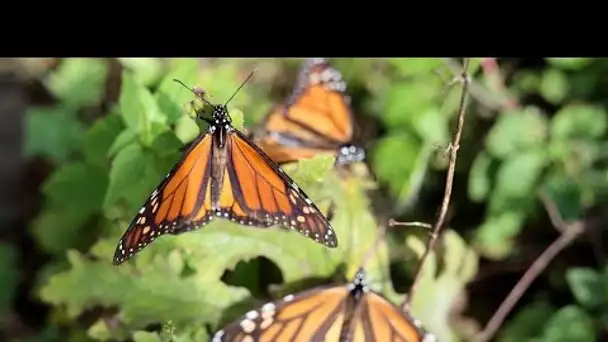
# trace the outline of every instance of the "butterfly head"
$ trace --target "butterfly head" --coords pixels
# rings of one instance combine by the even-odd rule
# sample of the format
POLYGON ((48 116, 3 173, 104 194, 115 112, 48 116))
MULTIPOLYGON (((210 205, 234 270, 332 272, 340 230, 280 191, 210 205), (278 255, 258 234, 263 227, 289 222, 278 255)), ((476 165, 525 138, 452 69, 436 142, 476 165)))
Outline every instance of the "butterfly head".
POLYGON ((219 126, 230 125, 232 121, 230 117, 226 106, 221 104, 213 105, 213 109, 211 114, 211 118, 214 124, 219 126))
POLYGON ((352 283, 356 286, 361 286, 365 284, 365 272, 363 268, 359 268, 354 277, 352 281, 352 283))
POLYGON ((356 299, 360 298, 364 293, 368 291, 368 288, 366 284, 365 277, 365 272, 363 268, 359 268, 357 272, 348 286, 348 287, 350 291, 356 299))
POLYGON ((360 162, 364 160, 366 155, 365 151, 363 147, 349 144, 350 145, 345 145, 341 146, 339 150, 337 155, 336 164, 343 165, 353 163, 360 162))

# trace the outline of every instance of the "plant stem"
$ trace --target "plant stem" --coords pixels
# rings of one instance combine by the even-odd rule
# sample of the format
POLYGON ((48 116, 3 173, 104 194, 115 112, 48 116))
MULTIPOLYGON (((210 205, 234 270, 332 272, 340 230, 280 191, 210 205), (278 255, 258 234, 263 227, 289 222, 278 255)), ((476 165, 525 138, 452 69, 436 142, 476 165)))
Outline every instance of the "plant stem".
POLYGON ((409 311, 410 302, 416 290, 424 264, 429 255, 434 248, 436 240, 443 226, 451 198, 455 168, 460 141, 464 124, 464 117, 465 117, 468 88, 470 82, 468 72, 469 60, 468 58, 464 60, 463 70, 460 76, 462 83, 462 90, 458 114, 458 125, 449 149, 450 153, 450 158, 446 180, 444 195, 438 218, 433 228, 432 232, 427 238, 425 250, 418 264, 415 272, 413 281, 402 305, 403 311, 409 311))

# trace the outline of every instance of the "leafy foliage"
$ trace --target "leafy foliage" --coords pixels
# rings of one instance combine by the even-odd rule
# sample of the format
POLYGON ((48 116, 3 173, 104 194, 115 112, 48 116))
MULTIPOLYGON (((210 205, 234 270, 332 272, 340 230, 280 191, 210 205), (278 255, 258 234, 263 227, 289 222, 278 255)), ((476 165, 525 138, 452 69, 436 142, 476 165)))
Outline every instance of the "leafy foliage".
MULTIPOLYGON (((228 309, 252 298, 247 287, 229 285, 221 281, 224 273, 245 262, 263 256, 277 265, 286 285, 311 277, 329 278, 345 265, 342 278, 352 277, 376 239, 379 224, 373 216, 366 193, 371 183, 352 177, 342 178, 332 171, 333 161, 331 157, 320 157, 286 166, 285 170, 326 210, 331 201, 338 204, 333 223, 340 240, 339 247, 332 251, 319 244, 303 242, 299 234, 277 229, 253 229, 226 221, 216 221, 200 230, 177 236, 165 236, 151 245, 133 261, 120 267, 111 265, 111 256, 120 235, 145 198, 179 157, 179 149, 200 131, 191 117, 188 106, 193 94, 171 81, 175 77, 190 84, 200 83, 208 91, 226 98, 238 85, 234 67, 227 66, 198 73, 194 60, 186 59, 171 64, 155 91, 148 87, 152 82, 145 65, 126 63, 130 67, 123 71, 121 91, 118 102, 109 115, 97 120, 84 135, 79 156, 61 165, 45 183, 46 205, 33 227, 39 242, 47 251, 57 253, 58 261, 65 255, 67 264, 53 272, 41 283, 40 296, 42 300, 64 310, 66 320, 74 320, 92 307, 117 308, 116 314, 105 315, 88 328, 88 337, 97 340, 132 338, 137 341, 163 340, 159 334, 139 330, 151 324, 168 321, 175 325, 174 339, 187 341, 206 332, 192 327, 209 325, 216 330, 219 323, 241 312, 228 309), (207 88, 213 79, 226 79, 207 88)), ((372 286, 397 298, 388 279, 388 252, 386 243, 381 243, 367 268, 372 286)), ((243 114, 234 107, 230 112, 236 127, 243 129, 243 114)), ((245 89, 235 98, 234 105, 246 103, 250 95, 245 89)))
MULTIPOLYGON (((46 329, 25 341, 206 341, 213 330, 266 300, 322 283, 348 281, 372 249, 371 257, 365 264, 371 286, 397 305, 402 302, 414 268, 423 251, 427 232, 418 228, 399 229, 387 227, 387 219, 434 221, 441 199, 447 165, 446 154, 458 108, 461 87, 452 81, 456 70, 442 59, 336 59, 334 63, 348 81, 357 115, 380 127, 367 145, 369 162, 347 175, 334 169, 331 158, 319 157, 283 167, 325 213, 332 204, 336 205, 332 222, 339 240, 338 249, 328 249, 295 233, 276 228, 255 229, 220 220, 187 234, 162 236, 127 263, 114 267, 110 261, 119 238, 150 192, 180 157, 181 150, 207 126, 194 117, 192 93, 172 80, 202 87, 214 103, 226 102, 255 65, 259 72, 228 104, 234 125, 245 133, 290 89, 299 61, 127 58, 116 59, 122 69, 116 80, 106 59, 66 58, 40 80, 54 99, 54 105, 31 105, 26 113, 25 156, 50 160, 54 168, 41 187, 43 202, 29 230, 39 249, 50 257, 38 272, 34 295, 51 308, 46 329), (115 97, 108 99, 110 81, 121 84, 115 97)), ((602 73, 607 63, 585 58, 547 58, 539 68, 518 67, 505 78, 489 75, 482 59, 473 58, 469 69, 473 80, 446 229, 428 259, 412 303, 412 313, 443 342, 469 341, 483 320, 474 321, 466 308, 493 305, 498 294, 472 295, 486 268, 528 258, 528 236, 542 235, 544 240, 530 244, 543 249, 555 234, 537 197, 542 192, 552 200, 565 221, 585 220, 591 208, 605 206, 607 185, 605 148, 608 123, 602 73)), ((516 310, 499 334, 498 341, 591 341, 599 338, 608 320, 607 271, 587 265, 573 267, 567 260, 550 271, 552 283, 516 310), (555 292, 567 297, 552 303, 555 292)), ((19 281, 14 250, 1 248, 4 274, 0 278, 4 296, 2 310, 8 311, 19 281)))

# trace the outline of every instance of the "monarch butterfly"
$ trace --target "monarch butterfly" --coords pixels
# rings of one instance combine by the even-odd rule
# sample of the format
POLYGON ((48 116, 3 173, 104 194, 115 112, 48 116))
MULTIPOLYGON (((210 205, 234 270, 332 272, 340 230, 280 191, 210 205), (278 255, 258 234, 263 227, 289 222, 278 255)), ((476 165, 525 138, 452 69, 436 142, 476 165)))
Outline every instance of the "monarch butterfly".
POLYGON ((360 268, 354 278, 347 286, 343 285, 313 288, 293 295, 288 295, 277 301, 267 303, 260 308, 250 311, 214 334, 212 342, 291 341, 344 341, 361 342, 382 341, 427 342, 436 341, 435 336, 425 331, 422 327, 420 321, 403 312, 379 294, 369 289, 365 282, 365 272, 360 268))
POLYGON ((342 165, 360 161, 365 158, 365 152, 363 148, 352 143, 354 127, 353 116, 350 105, 351 100, 346 91, 346 84, 340 72, 331 66, 327 60, 322 58, 313 58, 307 60, 301 69, 295 86, 291 94, 285 102, 273 107, 269 113, 253 131, 252 138, 268 155, 275 162, 282 164, 312 157, 318 154, 325 154, 330 153, 336 155, 335 164, 342 165))
POLYGON ((209 124, 207 131, 197 137, 185 151, 182 157, 156 189, 150 195, 121 238, 115 251, 113 262, 116 266, 128 259, 164 233, 177 234, 199 228, 212 221, 215 217, 255 227, 267 227, 278 225, 297 231, 330 248, 337 247, 337 238, 329 221, 296 183, 258 147, 233 126, 226 106, 250 77, 252 73, 224 105, 215 105, 206 100, 200 88, 191 89, 180 81, 174 80, 187 88, 211 108, 211 119, 202 117, 203 111, 197 111, 197 115, 209 124))

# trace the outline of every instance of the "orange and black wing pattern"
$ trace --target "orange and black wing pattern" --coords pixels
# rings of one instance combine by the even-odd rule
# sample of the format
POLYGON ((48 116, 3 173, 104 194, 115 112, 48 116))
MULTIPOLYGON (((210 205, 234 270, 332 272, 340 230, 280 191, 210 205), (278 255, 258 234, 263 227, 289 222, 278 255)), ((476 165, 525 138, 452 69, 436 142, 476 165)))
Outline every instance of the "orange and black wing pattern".
POLYGON ((249 224, 265 226, 279 225, 289 229, 295 230, 312 239, 329 247, 337 247, 337 238, 330 223, 307 195, 291 178, 258 147, 239 131, 233 130, 228 139, 228 153, 229 157, 226 172, 229 177, 222 189, 222 196, 226 196, 226 204, 229 197, 247 217, 252 218, 249 224))
POLYGON ((420 322, 402 313, 393 305, 385 299, 367 288, 363 281, 364 274, 361 269, 350 284, 341 286, 321 287, 286 296, 280 300, 267 303, 260 308, 249 312, 214 334, 213 342, 249 342, 253 341, 276 342, 282 341, 375 342, 435 342, 436 338, 422 328, 420 322))
POLYGON ((114 254, 114 264, 120 264, 138 252, 161 235, 168 233, 177 234, 202 227, 215 218, 229 220, 244 225, 259 227, 281 226, 298 232, 328 247, 337 247, 337 238, 330 223, 300 187, 254 144, 232 126, 225 106, 214 106, 208 131, 197 138, 185 152, 181 159, 146 201, 121 238, 114 254))
POLYGON ((364 158, 364 149, 352 144, 354 125, 349 96, 346 92, 346 84, 339 71, 332 67, 327 60, 320 58, 313 58, 306 61, 300 72, 297 83, 292 93, 285 102, 275 106, 255 130, 252 136, 254 140, 268 155, 272 160, 280 164, 313 157, 318 154, 337 154, 341 161, 358 161, 364 158))
POLYGON ((113 261, 115 265, 120 264, 141 250, 147 245, 163 234, 177 234, 203 226, 213 218, 209 206, 205 206, 204 201, 208 196, 211 189, 210 180, 212 145, 213 136, 208 132, 199 136, 184 153, 183 157, 166 176, 159 186, 153 191, 133 220, 121 238, 116 249, 113 261))
POLYGON ((301 292, 294 295, 288 295, 278 301, 267 303, 258 309, 250 311, 236 321, 232 322, 214 335, 212 342, 241 342, 262 341, 266 342, 291 341, 339 341, 342 326, 345 319, 345 308, 349 293, 347 286, 336 286, 327 288, 317 288, 301 292))

